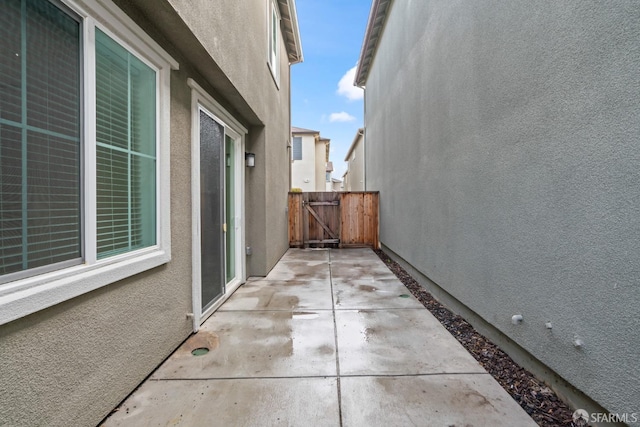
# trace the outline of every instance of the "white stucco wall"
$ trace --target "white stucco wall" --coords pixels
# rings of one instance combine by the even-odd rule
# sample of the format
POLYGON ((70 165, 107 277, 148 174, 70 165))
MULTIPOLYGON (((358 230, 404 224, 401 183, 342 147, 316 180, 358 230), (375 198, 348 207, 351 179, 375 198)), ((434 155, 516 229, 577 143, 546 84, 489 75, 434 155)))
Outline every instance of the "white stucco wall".
POLYGON ((365 169, 364 146, 364 139, 363 135, 358 135, 356 140, 349 154, 348 159, 349 185, 348 191, 365 191, 365 169))
POLYGON ((311 192, 316 191, 316 136, 312 134, 294 134, 294 137, 302 137, 302 160, 293 160, 291 166, 292 180, 292 187, 301 189, 305 192, 311 192))
POLYGON ((312 191, 320 191, 318 192, 326 191, 326 143, 322 140, 318 140, 315 145, 315 190, 312 191))
POLYGON ((567 381, 613 413, 640 412, 639 308, 640 298, 640 2, 633 0, 604 1, 572 0, 546 2, 512 1, 394 0, 366 85, 367 190, 380 190, 381 242, 428 278, 567 381), (510 323, 513 314, 522 314, 524 322, 517 326, 510 323), (581 349, 573 345, 577 336, 585 343, 581 349), (552 322, 553 330, 545 329, 545 322, 552 322))

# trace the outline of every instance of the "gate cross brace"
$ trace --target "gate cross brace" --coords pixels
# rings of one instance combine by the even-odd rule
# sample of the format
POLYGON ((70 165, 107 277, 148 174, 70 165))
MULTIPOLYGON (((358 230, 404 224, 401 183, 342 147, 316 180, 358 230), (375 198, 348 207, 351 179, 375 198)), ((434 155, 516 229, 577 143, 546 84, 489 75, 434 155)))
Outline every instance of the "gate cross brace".
POLYGON ((322 222, 318 215, 313 208, 312 208, 307 204, 305 204, 305 207, 317 221, 327 233, 328 233, 331 238, 335 239, 339 239, 329 228, 327 225, 322 222))

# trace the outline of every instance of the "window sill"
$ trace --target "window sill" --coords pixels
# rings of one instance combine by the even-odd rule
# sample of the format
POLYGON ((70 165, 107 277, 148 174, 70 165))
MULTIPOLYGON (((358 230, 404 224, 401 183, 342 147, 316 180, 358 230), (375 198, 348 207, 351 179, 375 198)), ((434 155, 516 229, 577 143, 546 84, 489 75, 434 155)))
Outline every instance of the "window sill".
POLYGON ((171 257, 169 252, 159 249, 155 247, 100 262, 90 266, 85 264, 68 268, 5 284, 0 287, 0 325, 5 324, 92 291, 169 262, 171 257))

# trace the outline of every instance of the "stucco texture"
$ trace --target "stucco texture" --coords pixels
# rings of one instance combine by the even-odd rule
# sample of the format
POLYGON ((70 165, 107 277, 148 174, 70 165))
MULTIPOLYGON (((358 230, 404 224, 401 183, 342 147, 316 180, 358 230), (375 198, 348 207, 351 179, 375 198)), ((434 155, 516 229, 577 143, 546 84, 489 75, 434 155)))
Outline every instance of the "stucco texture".
MULTIPOLYGON (((298 160, 293 160, 291 165, 292 171, 292 187, 299 188, 305 192, 310 192, 317 191, 316 178, 316 169, 317 165, 316 158, 316 138, 320 136, 316 134, 300 134, 295 136, 301 137, 302 153, 302 159, 298 160), (308 183, 304 181, 308 179, 308 183)), ((323 164, 321 169, 325 169, 323 164)))
MULTIPOLYGON (((164 0, 153 2, 137 0, 132 12, 140 11, 142 16, 153 21, 151 30, 177 48, 181 56, 187 59, 191 68, 190 77, 196 81, 241 123, 250 130, 246 138, 246 151, 256 154, 256 167, 245 170, 245 225, 246 245, 252 247, 252 253, 246 260, 248 276, 265 276, 288 248, 286 213, 290 156, 287 148, 290 138, 290 116, 289 65, 284 42, 280 37, 280 72, 278 78, 274 78, 268 65, 268 29, 267 10, 270 0, 251 0, 243 2, 231 2, 219 0, 164 0)), ((131 2, 118 0, 119 4, 128 11, 131 2)))
POLYGON ((394 0, 366 82, 366 137, 367 189, 381 191, 381 241, 402 258, 573 385, 612 412, 640 412, 639 306, 640 302, 640 5, 636 0, 602 1, 568 0, 559 2, 394 0), (512 315, 522 314, 524 322, 516 326, 510 322, 512 315), (576 336, 584 343, 580 349, 573 346, 576 336))
POLYGON ((0 327, 0 379, 0 426, 94 426, 123 399, 191 333, 192 323, 185 315, 191 311, 191 258, 190 145, 190 97, 185 78, 181 81, 174 76, 172 83, 172 141, 185 140, 184 144, 172 143, 171 206, 172 260, 167 264, 10 323, 0 327))
POLYGON ((349 177, 348 188, 345 188, 346 191, 365 191, 365 168, 363 136, 357 135, 355 144, 350 151, 348 159, 348 171, 349 177))
POLYGON ((286 200, 288 188, 289 90, 289 67, 282 43, 280 87, 274 82, 267 64, 266 1, 236 2, 213 1, 209 2, 117 0, 118 5, 180 63, 180 69, 171 74, 171 219, 172 259, 168 264, 110 285, 0 327, 0 426, 95 426, 174 350, 192 332, 192 320, 186 316, 192 311, 191 112, 191 92, 186 79, 192 78, 249 130, 246 140, 246 151, 256 152, 256 167, 246 172, 246 241, 255 249, 247 261, 247 275, 266 275, 287 248, 286 200))

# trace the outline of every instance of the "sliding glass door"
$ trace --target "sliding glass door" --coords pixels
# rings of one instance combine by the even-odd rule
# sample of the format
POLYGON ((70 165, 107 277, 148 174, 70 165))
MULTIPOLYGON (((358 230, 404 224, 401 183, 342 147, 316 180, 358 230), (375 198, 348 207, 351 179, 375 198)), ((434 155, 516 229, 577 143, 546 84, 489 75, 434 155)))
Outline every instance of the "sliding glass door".
POLYGON ((224 141, 225 137, 224 126, 204 111, 200 110, 200 232, 201 246, 200 254, 201 278, 201 309, 203 313, 219 299, 225 292, 224 253, 224 209, 225 195, 223 161, 224 141))
POLYGON ((198 110, 199 118, 198 124, 199 132, 198 156, 199 172, 199 191, 196 205, 199 206, 199 247, 194 256, 198 257, 199 269, 193 272, 199 276, 198 292, 200 297, 199 307, 202 321, 241 283, 243 267, 242 260, 242 231, 241 227, 242 197, 242 177, 243 153, 241 136, 201 106, 198 110))

